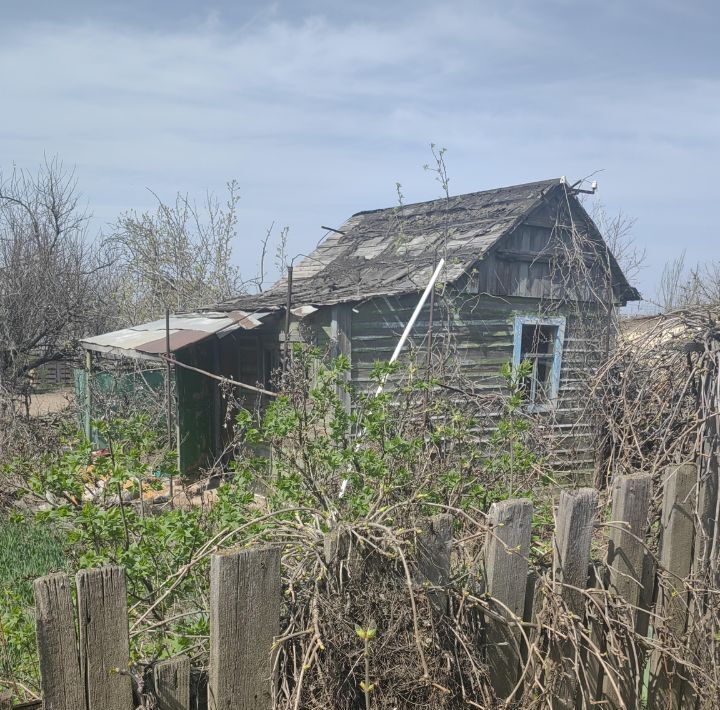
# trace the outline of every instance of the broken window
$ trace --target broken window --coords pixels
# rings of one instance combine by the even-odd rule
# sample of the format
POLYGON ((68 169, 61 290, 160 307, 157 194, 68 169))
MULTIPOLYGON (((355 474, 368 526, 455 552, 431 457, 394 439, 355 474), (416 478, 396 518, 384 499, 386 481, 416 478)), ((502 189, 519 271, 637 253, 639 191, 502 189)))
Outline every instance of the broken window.
POLYGON ((564 336, 565 318, 516 317, 513 359, 513 367, 518 367, 523 361, 531 362, 530 372, 523 385, 528 403, 535 409, 550 408, 557 398, 559 389, 562 347, 564 336))

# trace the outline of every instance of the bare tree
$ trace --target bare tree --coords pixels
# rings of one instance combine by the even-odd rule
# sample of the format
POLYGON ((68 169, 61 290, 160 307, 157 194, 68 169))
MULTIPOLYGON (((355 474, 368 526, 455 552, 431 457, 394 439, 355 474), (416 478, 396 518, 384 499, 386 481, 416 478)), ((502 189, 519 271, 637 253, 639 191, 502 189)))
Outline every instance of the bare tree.
POLYGON ((645 265, 646 255, 646 250, 638 246, 632 232, 636 220, 621 211, 615 214, 609 214, 604 205, 598 200, 592 205, 590 212, 593 220, 603 236, 608 248, 615 258, 622 272, 631 284, 635 281, 639 273, 645 265))
POLYGON ((192 309, 225 299, 244 292, 246 287, 239 270, 232 262, 232 253, 237 234, 237 209, 240 197, 237 184, 233 181, 227 184, 227 199, 224 204, 210 192, 200 207, 186 195, 177 194, 173 204, 166 204, 156 195, 157 207, 154 212, 127 212, 119 218, 105 244, 116 266, 117 314, 123 325, 157 317, 167 308, 176 311, 192 309))
POLYGON ((665 265, 661 277, 658 293, 658 305, 666 312, 684 308, 690 308, 699 306, 720 305, 720 262, 714 261, 702 265, 698 264, 688 269, 686 266, 685 251, 680 256, 665 265))
POLYGON ((74 351, 74 342, 79 337, 104 327, 107 310, 101 292, 105 264, 87 238, 88 214, 79 203, 74 172, 65 169, 59 158, 46 159, 35 175, 15 168, 5 177, 0 171, 0 388, 15 393, 27 387, 29 372, 45 363, 69 357, 74 351))
POLYGON ((671 311, 681 306, 684 299, 683 293, 683 279, 686 278, 685 269, 685 252, 683 251, 680 256, 665 264, 661 277, 658 293, 658 304, 664 312, 671 311))

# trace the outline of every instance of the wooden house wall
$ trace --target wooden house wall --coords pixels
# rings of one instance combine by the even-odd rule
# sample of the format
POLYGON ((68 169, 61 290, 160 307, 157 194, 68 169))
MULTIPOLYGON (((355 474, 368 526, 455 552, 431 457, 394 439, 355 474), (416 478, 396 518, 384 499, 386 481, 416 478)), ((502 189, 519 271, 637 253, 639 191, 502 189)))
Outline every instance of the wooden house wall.
MULTIPOLYGON (((177 420, 179 468, 182 473, 191 473, 210 464, 215 450, 216 432, 213 414, 216 388, 215 381, 187 368, 176 367, 177 403, 177 420)), ((208 341, 184 349, 176 353, 177 360, 190 366, 209 370, 215 360, 215 343, 208 341)))
MULTIPOLYGON (((587 376, 592 372, 602 347, 592 334, 586 333, 580 319, 572 309, 562 307, 548 313, 547 303, 536 299, 509 297, 502 299, 486 296, 455 296, 449 309, 441 302, 435 303, 433 337, 436 345, 447 344, 453 353, 449 366, 456 368, 459 376, 472 381, 477 392, 500 393, 504 385, 499 368, 512 360, 515 316, 539 315, 566 316, 566 324, 557 407, 549 413, 540 412, 535 415, 555 440, 553 448, 557 453, 557 459, 551 463, 558 468, 567 468, 580 472, 592 469, 594 455, 592 430, 585 414, 587 376)), ((350 337, 352 381, 362 390, 369 391, 375 386, 370 377, 375 361, 388 361, 417 303, 418 295, 374 299, 350 308, 350 337)), ((420 366, 424 367, 426 342, 429 325, 429 306, 425 305, 413 329, 405 353, 416 352, 420 366)))
POLYGON ((468 276, 459 283, 460 287, 471 292, 502 296, 590 302, 605 301, 607 289, 607 265, 604 261, 605 245, 596 240, 579 207, 574 202, 564 209, 558 204, 546 204, 537 210, 487 252, 468 276))

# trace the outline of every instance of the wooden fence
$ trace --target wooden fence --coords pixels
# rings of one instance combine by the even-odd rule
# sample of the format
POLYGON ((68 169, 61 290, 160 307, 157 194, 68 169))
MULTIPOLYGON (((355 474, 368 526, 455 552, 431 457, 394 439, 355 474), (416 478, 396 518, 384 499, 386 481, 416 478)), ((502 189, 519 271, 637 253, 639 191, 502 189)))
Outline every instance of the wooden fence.
MULTIPOLYGON (((689 606, 683 581, 690 575, 693 552, 696 470, 693 465, 679 465, 665 472, 658 557, 650 553, 646 533, 653 483, 651 475, 637 474, 619 478, 614 487, 610 522, 597 521, 597 493, 594 489, 562 490, 556 517, 551 584, 570 612, 582 620, 585 613, 593 531, 601 523, 609 529, 604 593, 626 602, 638 635, 631 636, 630 644, 652 634, 650 608, 673 629, 684 630, 689 606)), ((125 574, 121 567, 85 570, 76 575, 77 609, 73 607, 70 578, 58 573, 36 580, 37 637, 45 710, 131 710, 134 704, 129 672, 129 640, 125 574)), ((281 555, 278 547, 227 550, 212 556, 210 577, 210 658, 207 700, 210 710, 267 710, 272 707, 273 641, 280 631, 281 599, 281 555)), ((528 560, 534 506, 527 500, 509 500, 494 504, 489 512, 489 532, 483 552, 485 590, 495 613, 486 616, 487 663, 497 696, 507 697, 521 679, 524 661, 520 619, 531 623, 538 606, 528 560)), ((594 694, 602 707, 637 709, 643 692, 650 708, 693 707, 684 703, 683 694, 690 692, 681 672, 646 648, 628 656, 630 661, 609 657, 605 661, 577 656, 578 648, 560 638, 551 642, 547 655, 567 671, 551 699, 554 709, 575 708, 577 692, 577 664, 584 664, 584 676, 593 678, 594 694)), ((451 525, 446 515, 433 518, 420 534, 419 571, 434 585, 437 602, 450 578, 451 525)), ((187 710, 190 706, 190 661, 182 656, 155 665, 153 673, 158 710, 187 710)), ((594 644, 602 649, 604 628, 589 624, 594 644)))

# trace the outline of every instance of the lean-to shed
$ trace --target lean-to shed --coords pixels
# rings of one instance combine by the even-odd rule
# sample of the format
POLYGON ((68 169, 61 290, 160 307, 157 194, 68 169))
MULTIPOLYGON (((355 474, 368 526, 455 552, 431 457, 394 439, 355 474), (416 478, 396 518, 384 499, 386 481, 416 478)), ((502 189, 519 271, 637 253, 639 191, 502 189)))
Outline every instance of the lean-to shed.
POLYGON ((174 314, 168 320, 161 319, 82 340, 81 345, 86 353, 86 367, 75 372, 77 400, 80 404, 86 435, 101 444, 91 425, 93 419, 105 414, 104 405, 118 409, 126 399, 136 406, 160 399, 165 389, 166 353, 176 362, 171 369, 173 398, 171 412, 178 452, 178 466, 181 473, 192 473, 213 463, 225 446, 232 433, 225 423, 227 413, 218 381, 204 374, 199 370, 241 382, 265 381, 262 373, 269 373, 277 364, 275 342, 265 343, 264 338, 277 338, 272 327, 263 332, 262 326, 271 324, 275 317, 269 313, 235 311, 174 314))

